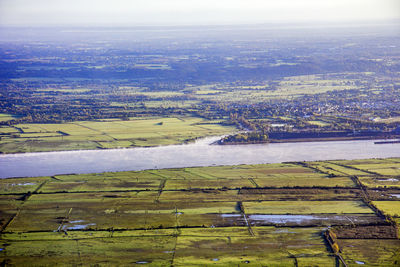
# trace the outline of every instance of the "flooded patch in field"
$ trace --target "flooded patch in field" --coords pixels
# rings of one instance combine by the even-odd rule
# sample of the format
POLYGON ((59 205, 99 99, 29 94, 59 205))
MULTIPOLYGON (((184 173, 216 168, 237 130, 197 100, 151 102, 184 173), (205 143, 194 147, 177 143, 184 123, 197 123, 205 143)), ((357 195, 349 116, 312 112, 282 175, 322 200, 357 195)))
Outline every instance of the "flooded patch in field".
POLYGON ((400 198, 400 194, 391 194, 391 196, 398 198, 400 198))
POLYGON ((355 261, 356 264, 364 265, 365 263, 366 262, 359 261, 355 261))
POLYGON ((80 223, 85 222, 82 220, 74 220, 76 221, 71 221, 67 224, 63 225, 62 230, 82 230, 87 228, 87 227, 96 225, 95 223, 81 224, 74 224, 76 223, 80 223))
POLYGON ((11 184, 11 186, 25 186, 36 185, 36 183, 28 182, 24 183, 18 183, 14 184, 16 183, 11 184))
POLYGON ((387 179, 377 179, 377 181, 382 182, 399 182, 399 180, 394 178, 389 178, 387 179))
POLYGON ((253 224, 257 222, 262 222, 278 224, 295 223, 301 223, 305 221, 316 220, 320 220, 321 218, 326 219, 328 219, 327 218, 315 216, 313 215, 249 215, 249 220, 252 221, 252 225, 253 224))
POLYGON ((336 215, 332 214, 310 215, 301 215, 273 214, 275 215, 267 214, 259 214, 247 215, 247 222, 241 214, 222 214, 220 215, 225 221, 227 220, 233 225, 242 225, 247 223, 254 226, 282 225, 294 226, 299 225, 318 225, 322 226, 339 225, 350 225, 357 224, 376 223, 383 220, 374 215, 336 215))
POLYGON ((274 233, 294 233, 296 232, 292 232, 287 229, 278 229, 274 231, 276 232, 274 233))
POLYGON ((136 264, 147 264, 150 262, 144 261, 140 261, 136 262, 136 264))
POLYGON ((221 217, 226 218, 230 218, 239 217, 243 216, 240 214, 221 214, 221 217))
POLYGON ((83 220, 73 220, 75 221, 71 221, 68 223, 74 223, 72 224, 79 223, 83 222, 83 220))

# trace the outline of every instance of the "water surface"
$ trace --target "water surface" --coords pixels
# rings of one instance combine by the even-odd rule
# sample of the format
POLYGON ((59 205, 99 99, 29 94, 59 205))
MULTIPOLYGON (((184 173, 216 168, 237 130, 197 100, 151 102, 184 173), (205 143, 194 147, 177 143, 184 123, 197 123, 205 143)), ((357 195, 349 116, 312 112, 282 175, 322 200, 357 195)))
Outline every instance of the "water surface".
POLYGON ((145 148, 70 151, 15 154, 0 155, 0 178, 15 177, 45 176, 59 174, 104 172, 109 171, 125 171, 161 168, 171 168, 201 166, 247 164, 276 163, 291 161, 309 161, 320 160, 400 157, 400 144, 375 145, 373 140, 314 142, 237 145, 226 145, 222 146, 208 145, 221 137, 208 137, 191 144, 165 146, 145 148))

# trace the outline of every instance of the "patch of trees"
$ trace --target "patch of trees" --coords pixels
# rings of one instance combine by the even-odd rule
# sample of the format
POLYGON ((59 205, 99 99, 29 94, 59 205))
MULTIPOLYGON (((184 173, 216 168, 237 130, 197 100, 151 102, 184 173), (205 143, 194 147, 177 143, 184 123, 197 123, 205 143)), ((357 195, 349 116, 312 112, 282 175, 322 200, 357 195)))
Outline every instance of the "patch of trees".
POLYGON ((235 144, 254 143, 263 143, 268 142, 269 139, 267 134, 260 132, 249 132, 247 133, 239 133, 234 135, 228 136, 219 141, 219 144, 235 144))

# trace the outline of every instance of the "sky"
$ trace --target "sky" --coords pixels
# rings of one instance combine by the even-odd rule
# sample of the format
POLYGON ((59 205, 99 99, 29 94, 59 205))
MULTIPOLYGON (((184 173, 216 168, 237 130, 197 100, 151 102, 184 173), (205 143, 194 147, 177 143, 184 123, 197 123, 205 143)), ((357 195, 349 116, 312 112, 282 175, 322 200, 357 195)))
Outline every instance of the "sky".
POLYGON ((0 26, 120 26, 170 26, 193 25, 218 25, 241 24, 277 23, 317 23, 370 22, 400 19, 400 0, 0 0, 0 26))

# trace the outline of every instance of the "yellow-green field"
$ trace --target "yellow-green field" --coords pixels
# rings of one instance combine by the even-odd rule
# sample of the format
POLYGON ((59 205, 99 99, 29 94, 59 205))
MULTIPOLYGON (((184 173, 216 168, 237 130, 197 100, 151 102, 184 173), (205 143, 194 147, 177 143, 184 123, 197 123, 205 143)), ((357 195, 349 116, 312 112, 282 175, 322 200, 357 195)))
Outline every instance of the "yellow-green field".
POLYGON ((244 207, 247 214, 321 214, 330 213, 339 214, 348 213, 352 214, 357 213, 374 213, 365 203, 357 201, 266 201, 264 202, 253 202, 245 203, 244 207))
MULTIPOLYGON (((239 103, 258 103, 272 99, 293 98, 305 95, 310 95, 323 93, 331 91, 337 91, 350 90, 358 88, 353 81, 342 79, 331 79, 327 80, 322 77, 322 75, 304 75, 300 76, 287 77, 282 81, 280 81, 277 87, 270 91, 268 84, 256 86, 235 86, 227 84, 211 84, 199 86, 189 86, 185 89, 194 92, 194 97, 200 100, 211 100, 226 103, 230 103, 234 102, 239 103)), ((324 122, 314 122, 315 125, 326 126, 328 125, 324 122)))
MULTIPOLYGON (((390 178, 391 176, 366 173, 350 167, 359 164, 382 164, 386 169, 389 164, 396 164, 398 158, 369 161, 338 161, 205 167, 91 174, 58 175, 50 177, 0 179, 0 261, 4 265, 70 265, 133 265, 142 264, 152 266, 206 266, 210 265, 231 266, 336 266, 340 255, 349 267, 360 264, 394 266, 399 262, 399 240, 395 238, 371 240, 363 236, 360 229, 366 225, 380 231, 399 223, 400 200, 391 196, 400 195, 400 190, 375 187, 361 188, 359 183, 354 183, 353 171, 364 175, 359 178, 390 178), (333 250, 322 234, 329 227, 350 227, 351 231, 359 231, 358 238, 337 238, 338 254, 333 250), (394 220, 381 214, 395 216, 394 220), (341 176, 332 176, 332 171, 341 176)), ((91 129, 99 130, 94 124, 91 129)))
POLYGON ((0 122, 2 122, 12 120, 18 118, 17 116, 12 115, 8 114, 0 113, 0 122))
POLYGON ((386 214, 396 217, 400 217, 400 201, 373 201, 372 203, 380 210, 381 210, 386 214))
POLYGON ((214 122, 192 117, 186 117, 184 118, 161 118, 118 120, 90 121, 82 121, 59 124, 19 124, 12 126, 6 126, 0 127, 0 152, 5 153, 34 152, 68 150, 93 149, 121 148, 132 147, 166 145, 183 143, 201 137, 215 135, 222 135, 236 131, 233 127, 225 126, 214 122))

